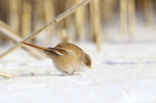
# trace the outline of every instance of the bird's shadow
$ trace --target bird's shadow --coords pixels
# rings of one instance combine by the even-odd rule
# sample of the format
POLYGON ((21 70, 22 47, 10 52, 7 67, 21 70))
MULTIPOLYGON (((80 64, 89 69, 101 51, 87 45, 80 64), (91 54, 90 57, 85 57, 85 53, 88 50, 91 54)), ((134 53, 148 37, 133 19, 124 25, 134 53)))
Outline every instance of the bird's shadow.
POLYGON ((30 73, 27 73, 18 75, 20 77, 48 77, 57 76, 61 77, 68 76, 73 76, 80 75, 80 73, 75 73, 71 75, 69 75, 65 73, 60 74, 56 74, 44 73, 40 74, 30 73))
POLYGON ((65 73, 59 74, 60 73, 56 74, 44 73, 39 74, 31 73, 22 73, 24 74, 20 74, 9 78, 0 77, 0 80, 7 79, 13 79, 14 78, 25 77, 23 78, 28 77, 62 77, 75 76, 81 76, 80 73, 75 73, 71 75, 69 75, 65 73))

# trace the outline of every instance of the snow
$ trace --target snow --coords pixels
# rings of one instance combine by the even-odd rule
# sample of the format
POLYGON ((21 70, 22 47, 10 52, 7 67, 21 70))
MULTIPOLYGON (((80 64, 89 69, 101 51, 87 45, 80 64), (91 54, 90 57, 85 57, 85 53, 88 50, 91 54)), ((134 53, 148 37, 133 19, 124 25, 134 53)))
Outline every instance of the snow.
POLYGON ((18 49, 4 58, 0 60, 0 71, 5 71, 17 75, 16 77, 9 79, 0 78, 0 103, 155 103, 156 101, 156 42, 142 43, 137 42, 119 43, 110 42, 102 44, 102 52, 96 51, 95 44, 89 43, 77 43, 78 47, 79 46, 92 57, 93 64, 92 69, 86 69, 82 72, 76 74, 72 76, 64 76, 59 73, 55 68, 53 64, 49 58, 37 60, 30 56, 24 51, 22 49, 18 49))

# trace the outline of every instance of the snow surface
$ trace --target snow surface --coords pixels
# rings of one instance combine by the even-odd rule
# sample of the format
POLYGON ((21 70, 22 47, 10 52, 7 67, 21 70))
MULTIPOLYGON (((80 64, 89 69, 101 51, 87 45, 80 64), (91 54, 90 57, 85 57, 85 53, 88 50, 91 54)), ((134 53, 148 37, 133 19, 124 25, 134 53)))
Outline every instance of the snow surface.
POLYGON ((28 55, 26 52, 21 49, 18 49, 1 60, 0 61, 0 71, 5 71, 17 75, 16 77, 9 79, 0 78, 0 103, 156 103, 156 42, 142 43, 137 42, 129 43, 117 43, 111 42, 109 43, 103 43, 101 52, 97 52, 94 44, 88 43, 78 43, 78 45, 92 57, 93 64, 92 69, 86 69, 79 74, 71 76, 64 76, 59 73, 55 68, 53 64, 49 58, 41 60, 37 60, 28 55))

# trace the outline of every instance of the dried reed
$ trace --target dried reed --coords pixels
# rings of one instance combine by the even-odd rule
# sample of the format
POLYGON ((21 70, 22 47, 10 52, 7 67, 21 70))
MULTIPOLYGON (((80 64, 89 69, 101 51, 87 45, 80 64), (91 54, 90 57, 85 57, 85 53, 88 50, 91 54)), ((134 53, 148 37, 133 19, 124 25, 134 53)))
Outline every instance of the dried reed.
POLYGON ((22 14, 22 16, 21 20, 22 18, 21 22, 22 26, 21 24, 21 32, 22 36, 20 37, 25 37, 26 35, 27 34, 31 32, 31 6, 29 0, 24 0, 22 4, 23 4, 22 12, 21 16, 22 14))
POLYGON ((99 2, 99 0, 93 0, 90 4, 90 16, 91 30, 92 36, 93 34, 93 39, 95 40, 97 47, 98 50, 102 49, 100 48, 101 46, 101 42, 100 38, 101 34, 101 24, 100 20, 101 22, 100 17, 99 2))
MULTIPOLYGON (((95 41, 98 49, 99 47, 100 49, 100 39, 104 40, 109 39, 106 37, 110 37, 107 31, 107 27, 105 28, 109 22, 111 24, 114 18, 114 21, 120 12, 120 37, 125 40, 125 37, 129 37, 127 34, 130 34, 131 39, 135 37, 136 25, 136 21, 135 14, 138 13, 142 15, 141 19, 142 18, 144 18, 145 24, 149 25, 153 25, 154 23, 154 6, 156 5, 155 0, 93 0, 93 2, 88 6, 79 8, 74 14, 68 17, 65 16, 66 18, 58 22, 57 23, 57 27, 58 28, 54 29, 54 25, 49 26, 46 31, 45 39, 44 41, 48 43, 51 39, 57 35, 53 35, 53 34, 57 34, 61 41, 68 41, 69 39, 74 40, 86 40, 91 35, 95 41), (91 29, 87 30, 88 26, 91 26, 91 29), (103 28, 101 29, 101 23, 103 28), (87 24, 87 28, 85 27, 87 24)), ((23 38, 26 37, 29 32, 32 32, 38 30, 38 29, 41 25, 45 24, 50 21, 50 20, 64 11, 68 9, 75 4, 79 4, 82 0, 0 0, 0 19, 9 24, 16 32, 20 32, 17 35, 23 38)), ((4 42, 9 38, 7 38, 2 35, 0 35, 0 43, 4 42)), ((32 40, 38 40, 39 36, 32 40)), ((112 30, 113 32, 113 28, 111 28, 112 30)))
POLYGON ((17 32, 18 30, 19 32, 20 26, 20 11, 19 7, 21 6, 18 6, 22 3, 20 1, 22 0, 9 0, 9 5, 10 9, 9 10, 10 14, 9 18, 10 16, 9 21, 10 26, 17 32))
POLYGON ((129 33, 131 38, 134 38, 135 28, 136 28, 135 15, 135 1, 133 0, 128 0, 128 5, 129 3, 128 8, 128 12, 129 16, 128 14, 129 23, 128 21, 129 27, 129 33))
POLYGON ((121 38, 124 39, 127 31, 127 0, 120 0, 120 30, 121 38))
MULTIPOLYGON (((2 36, 3 35, 10 39, 14 42, 17 42, 22 41, 22 38, 18 36, 19 34, 13 30, 7 25, 1 21, 0 22, 0 31, 2 32, 2 36)), ((42 54, 37 50, 33 48, 29 48, 29 47, 24 45, 23 48, 25 50, 32 56, 33 56, 38 59, 43 58, 42 54)))
POLYGON ((13 75, 8 73, 2 72, 0 72, 0 76, 1 76, 5 78, 11 78, 15 76, 13 75))
POLYGON ((12 51, 21 46, 22 46, 22 42, 30 40, 40 33, 40 32, 44 30, 51 24, 53 24, 60 21, 66 17, 74 12, 79 8, 84 6, 90 2, 90 0, 83 0, 83 1, 78 4, 77 4, 64 12, 59 15, 55 18, 51 20, 51 21, 44 25, 40 28, 34 32, 32 33, 31 33, 21 41, 19 42, 14 46, 2 54, 0 55, 0 59, 1 58, 12 52, 12 51))
POLYGON ((144 15, 145 19, 145 23, 148 24, 146 25, 153 24, 154 17, 153 19, 154 16, 153 13, 154 15, 153 6, 153 0, 143 0, 144 4, 144 13, 145 17, 144 15))
MULTIPOLYGON (((75 17, 74 18, 76 30, 77 35, 77 39, 80 40, 82 39, 84 33, 84 29, 85 17, 85 7, 83 7, 81 8, 75 12, 75 17)), ((80 2, 81 1, 83 0, 74 0, 74 4, 76 4, 80 2)))

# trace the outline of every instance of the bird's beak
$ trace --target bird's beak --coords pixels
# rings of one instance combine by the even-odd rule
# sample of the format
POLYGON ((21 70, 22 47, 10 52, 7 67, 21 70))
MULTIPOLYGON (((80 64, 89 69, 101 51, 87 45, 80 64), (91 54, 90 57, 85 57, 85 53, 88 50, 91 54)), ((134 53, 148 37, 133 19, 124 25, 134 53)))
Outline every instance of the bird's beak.
POLYGON ((91 65, 87 67, 89 67, 90 70, 92 67, 91 65))
POLYGON ((32 44, 24 42, 21 42, 24 44, 32 47, 35 48, 46 51, 49 51, 49 49, 44 47, 39 46, 32 44))

